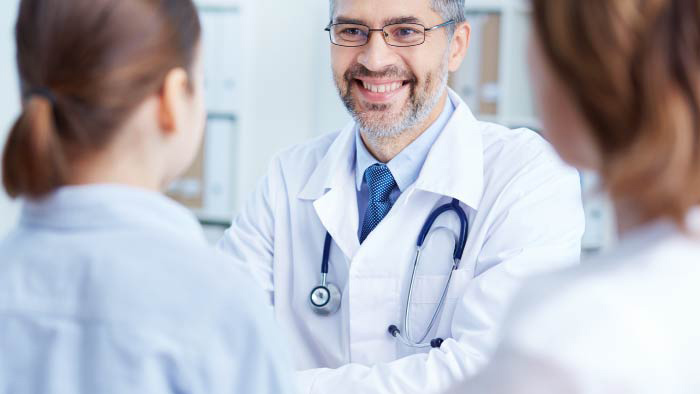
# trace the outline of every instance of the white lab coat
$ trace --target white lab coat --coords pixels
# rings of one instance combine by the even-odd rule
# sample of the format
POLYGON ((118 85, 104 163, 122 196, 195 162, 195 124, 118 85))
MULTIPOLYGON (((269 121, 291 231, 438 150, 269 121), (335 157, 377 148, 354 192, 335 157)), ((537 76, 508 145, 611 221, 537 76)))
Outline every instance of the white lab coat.
POLYGON ((567 393, 588 394, 651 393, 692 394, 700 393, 700 339, 700 317, 697 312, 700 294, 700 213, 697 209, 687 217, 691 234, 681 232, 671 221, 662 220, 645 226, 625 236, 614 251, 568 270, 544 276, 528 283, 519 295, 505 322, 503 340, 491 364, 476 378, 453 393, 528 394, 552 394, 567 393))
MULTIPOLYGON (((358 239, 358 215, 355 175, 355 123, 351 123, 341 131, 292 148, 277 156, 259 187, 218 246, 248 268, 270 296, 277 319, 289 341, 297 369, 302 393, 388 393, 438 393, 467 378, 485 363, 495 341, 498 322, 511 295, 523 277, 578 262, 584 222, 577 171, 564 166, 546 142, 535 133, 525 129, 512 131, 497 125, 477 121, 462 100, 450 90, 450 97, 457 108, 432 148, 416 182, 401 194, 389 214, 360 246, 358 239), (431 210, 457 197, 469 217, 470 231, 460 270, 455 272, 439 323, 429 338, 439 336, 446 339, 441 348, 423 352, 406 348, 387 333, 387 326, 401 323, 417 236, 431 210), (309 306, 309 291, 320 283, 320 268, 325 232, 332 234, 329 280, 339 285, 343 295, 340 312, 327 318, 314 314, 309 306)), ((451 261, 452 245, 438 237, 432 257, 426 254, 424 271, 416 277, 413 320, 417 327, 426 327, 441 292, 451 261)), ((444 217, 437 223, 457 231, 459 222, 453 217, 444 217)))

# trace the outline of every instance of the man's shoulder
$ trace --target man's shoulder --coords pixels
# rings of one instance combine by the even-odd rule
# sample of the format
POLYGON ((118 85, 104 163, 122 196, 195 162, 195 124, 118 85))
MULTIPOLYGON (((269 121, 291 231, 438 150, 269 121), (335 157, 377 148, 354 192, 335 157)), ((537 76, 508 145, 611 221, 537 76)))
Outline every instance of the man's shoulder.
POLYGON ((341 129, 318 136, 310 140, 294 145, 283 150, 277 154, 277 159, 283 162, 298 162, 300 160, 309 160, 318 162, 323 159, 329 149, 341 133, 341 129))
POLYGON ((294 145, 283 150, 274 156, 268 169, 268 177, 272 183, 277 183, 283 179, 288 192, 294 194, 300 191, 309 179, 310 175, 314 173, 327 155, 329 150, 343 131, 335 131, 314 138, 308 141, 294 145))
POLYGON ((492 155, 496 157, 507 155, 516 160, 527 160, 537 156, 545 156, 551 158, 557 157, 556 153, 551 146, 539 133, 527 128, 509 128, 505 126, 488 122, 479 122, 482 136, 484 151, 484 155, 492 155))
POLYGON ((539 178, 553 176, 578 177, 577 173, 569 166, 565 164, 550 144, 541 135, 534 131, 526 128, 511 129, 502 125, 486 122, 479 122, 481 127, 485 176, 496 176, 503 179, 510 178, 514 179, 523 177, 534 176, 539 178))

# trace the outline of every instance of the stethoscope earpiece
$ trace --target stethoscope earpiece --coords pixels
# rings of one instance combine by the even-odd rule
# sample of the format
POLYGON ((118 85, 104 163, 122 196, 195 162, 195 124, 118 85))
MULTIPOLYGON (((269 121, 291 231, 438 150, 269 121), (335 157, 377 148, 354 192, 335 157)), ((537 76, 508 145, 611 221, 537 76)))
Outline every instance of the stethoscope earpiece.
POLYGON ((435 338, 430 341, 429 345, 424 343, 419 343, 417 344, 409 342, 406 338, 404 338, 399 329, 396 325, 390 325, 387 330, 392 337, 396 338, 405 345, 409 347, 418 348, 425 348, 429 347, 434 348, 440 348, 444 340, 441 338, 435 338))

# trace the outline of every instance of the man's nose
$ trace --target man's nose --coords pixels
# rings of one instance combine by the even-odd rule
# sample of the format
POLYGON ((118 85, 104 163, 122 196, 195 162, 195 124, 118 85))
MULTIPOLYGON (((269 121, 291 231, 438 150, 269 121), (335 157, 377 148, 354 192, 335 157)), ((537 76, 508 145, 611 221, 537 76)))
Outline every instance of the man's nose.
POLYGON ((394 50, 385 41, 383 31, 370 31, 367 44, 362 47, 362 51, 358 57, 358 62, 371 71, 380 71, 396 63, 397 56, 394 50))

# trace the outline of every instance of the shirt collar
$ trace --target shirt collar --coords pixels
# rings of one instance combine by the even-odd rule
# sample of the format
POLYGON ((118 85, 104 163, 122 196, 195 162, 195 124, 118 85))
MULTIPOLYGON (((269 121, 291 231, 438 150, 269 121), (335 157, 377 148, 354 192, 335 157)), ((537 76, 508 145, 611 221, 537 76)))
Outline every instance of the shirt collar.
MULTIPOLYGON (((433 145, 448 122, 455 110, 455 106, 448 94, 441 115, 414 141, 410 144, 388 163, 386 163, 394 178, 401 192, 405 191, 408 187, 414 183, 418 177, 428 155, 433 145)), ((357 190, 360 191, 364 182, 364 174, 369 167, 375 164, 381 164, 368 150, 363 142, 360 133, 358 126, 355 131, 356 159, 355 173, 357 190)))
POLYGON ((25 201, 20 221, 23 226, 36 226, 60 229, 92 229, 126 227, 148 228, 163 233, 176 233, 196 241, 206 242, 201 226, 194 215, 183 206, 159 193, 129 186, 110 184, 95 184, 91 185, 62 187, 45 198, 25 201))

